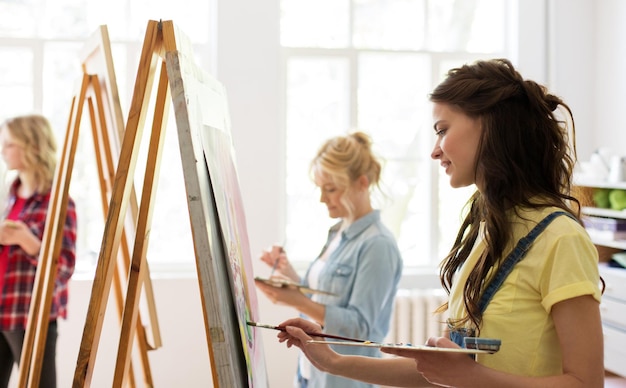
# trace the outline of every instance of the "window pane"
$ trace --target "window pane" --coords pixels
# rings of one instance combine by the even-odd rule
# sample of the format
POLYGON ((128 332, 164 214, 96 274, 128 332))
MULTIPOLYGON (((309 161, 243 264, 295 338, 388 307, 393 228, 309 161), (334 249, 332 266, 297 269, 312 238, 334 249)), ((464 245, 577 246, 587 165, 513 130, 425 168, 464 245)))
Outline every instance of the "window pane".
POLYGON ((499 0, 480 0, 477 5, 473 22, 471 28, 471 36, 467 44, 466 48, 468 52, 476 53, 480 52, 487 53, 498 52, 504 50, 506 37, 505 14, 507 2, 499 0))
MULTIPOLYGON (((429 171, 430 163, 420 162, 413 160, 383 159, 387 161, 384 166, 381 186, 385 197, 379 206, 375 201, 375 207, 380 208, 383 221, 389 227, 396 237, 406 267, 430 264, 432 258, 430 253, 432 249, 431 245, 435 240, 432 235, 429 220, 431 216, 431 209, 428 205, 431 201, 431 196, 429 182, 429 171)), ((420 155, 416 151, 414 155, 420 155)), ((378 140, 374 138, 374 143, 378 140)))
POLYGON ((318 194, 308 174, 309 163, 323 140, 340 133, 345 133, 349 127, 349 81, 348 60, 340 58, 292 58, 287 65, 287 125, 290 130, 287 135, 287 158, 288 162, 286 168, 288 197, 287 214, 287 238, 291 257, 310 260, 322 247, 326 237, 325 231, 332 221, 328 217, 326 208, 318 202, 318 194))
MULTIPOLYGON (((53 120, 53 118, 66 124, 70 112, 72 97, 79 84, 81 78, 82 72, 78 58, 78 54, 83 45, 79 43, 49 43, 44 45, 43 80, 43 96, 44 98, 43 109, 45 115, 53 120)), ((64 130, 65 124, 60 127, 64 130)))
POLYGON ((12 115, 16 112, 30 112, 33 108, 33 86, 32 82, 33 66, 33 55, 31 50, 27 48, 9 48, 0 48, 0 58, 6 58, 11 59, 0 61, 0 88, 2 88, 2 93, 0 93, 0 105, 3 109, 1 120, 6 115, 12 115), (14 66, 16 62, 20 66, 14 66))
POLYGON ((384 147, 383 151, 387 154, 409 156, 413 150, 406 149, 414 140, 417 128, 424 122, 424 116, 429 117, 430 113, 426 100, 431 88, 430 73, 430 59, 426 56, 415 54, 366 53, 359 56, 358 93, 358 128, 370 130, 376 137, 382 138, 376 141, 384 147))
MULTIPOLYGON (((126 0, 109 0, 105 1, 92 1, 86 2, 87 6, 87 19, 92 29, 96 26, 103 25, 107 25, 110 40, 127 40, 132 39, 127 31, 132 27, 129 21, 128 12, 126 12, 126 0)), ((144 28, 144 34, 147 21, 140 27, 144 28)), ((114 58, 116 58, 114 53, 114 58)))
POLYGON ((175 1, 167 0, 134 0, 129 2, 130 12, 130 24, 135 27, 134 31, 130 31, 129 38, 136 39, 143 39, 148 20, 172 20, 190 39, 193 43, 207 43, 209 36, 209 28, 211 25, 209 17, 209 1, 185 0, 179 0, 175 1))
POLYGON ((36 35, 39 20, 35 16, 36 4, 29 4, 16 2, 2 1, 0 3, 0 31, 0 35, 4 37, 31 37, 36 35))
POLYGON ((24 86, 8 85, 9 86, 0 85, 2 89, 2 93, 0 93, 0 106, 2 106, 2 116, 0 116, 0 120, 5 119, 7 115, 13 115, 21 113, 27 113, 33 111, 33 98, 32 87, 28 86, 24 86))
POLYGON ((366 53, 359 56, 358 99, 358 127, 372 135, 374 144, 386 162, 383 171, 383 189, 387 199, 380 204, 385 222, 395 233, 406 265, 427 264, 431 258, 423 253, 431 251, 430 224, 424 221, 430 219, 430 208, 424 204, 430 202, 429 173, 432 162, 428 156, 431 145, 430 119, 431 115, 427 97, 431 87, 431 66, 429 57, 421 54, 366 53))
POLYGON ((32 50, 28 48, 19 48, 5 47, 0 49, 0 57, 4 59, 0 63, 0 82, 4 85, 15 85, 32 86, 33 57, 32 50), (14 63, 19 63, 21 66, 15 66, 14 63))
POLYGON ((350 0, 319 0, 315 1, 305 0, 281 0, 281 45, 289 47, 325 47, 330 48, 345 47, 349 46, 350 0))
POLYGON ((299 145, 309 148, 312 141, 334 134, 338 131, 345 132, 349 124, 349 83, 348 60, 341 58, 322 58, 309 57, 305 58, 294 58, 288 61, 287 76, 287 125, 295 130, 292 140, 297 148, 288 150, 289 154, 300 155, 302 150, 299 145))
POLYGON ((354 46, 361 48, 400 49, 420 49, 424 46, 425 23, 425 0, 354 0, 354 46))
POLYGON ((429 0, 428 12, 429 16, 428 25, 428 48, 434 51, 455 52, 494 52, 503 50, 505 35, 505 2, 500 0, 466 0, 462 1, 450 0, 429 0))
POLYGON ((86 37, 91 33, 92 27, 89 27, 87 17, 87 2, 83 0, 47 0, 43 6, 39 6, 41 21, 40 37, 47 38, 57 37, 58 38, 63 37, 67 38, 86 37))

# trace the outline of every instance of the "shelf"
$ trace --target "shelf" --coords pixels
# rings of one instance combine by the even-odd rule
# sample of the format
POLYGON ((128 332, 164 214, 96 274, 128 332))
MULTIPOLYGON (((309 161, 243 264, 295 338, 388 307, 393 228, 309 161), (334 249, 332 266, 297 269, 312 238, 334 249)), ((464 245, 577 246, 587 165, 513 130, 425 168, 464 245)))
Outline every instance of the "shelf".
POLYGON ((615 210, 603 208, 589 207, 583 206, 581 210, 582 214, 586 215, 595 216, 608 217, 613 218, 626 219, 626 210, 615 210))
POLYGON ((599 245, 607 247, 612 248, 623 250, 626 250, 626 240, 616 240, 600 239, 591 237, 592 241, 595 245, 599 245))
MULTIPOLYGON (((582 205, 588 205, 593 204, 592 193, 594 188, 618 189, 622 189, 626 190, 626 182, 610 182, 598 180, 578 179, 574 178, 574 182, 575 186, 582 189, 579 193, 582 205)), ((592 216, 626 220, 626 210, 615 210, 607 208, 599 208, 591 206, 582 206, 581 213, 584 216, 592 216)), ((608 238, 606 235, 593 235, 593 229, 587 229, 592 241, 596 245, 619 250, 626 251, 626 240, 608 238)))
POLYGON ((578 180, 574 179, 574 185, 584 187, 596 188, 619 189, 626 189, 626 182, 610 182, 598 180, 597 181, 587 180, 578 180))

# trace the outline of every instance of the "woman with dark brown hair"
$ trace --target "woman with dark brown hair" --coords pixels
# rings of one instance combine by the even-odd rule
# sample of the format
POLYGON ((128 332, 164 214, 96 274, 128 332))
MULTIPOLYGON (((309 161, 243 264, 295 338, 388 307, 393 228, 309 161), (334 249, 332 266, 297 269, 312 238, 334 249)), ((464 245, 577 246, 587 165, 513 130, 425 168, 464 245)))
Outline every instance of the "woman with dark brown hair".
POLYGON ((322 332, 319 326, 297 319, 285 321, 286 332, 278 334, 280 341, 300 348, 317 367, 330 373, 378 384, 402 386, 507 387, 603 387, 603 341, 599 307, 601 293, 597 251, 580 222, 579 202, 569 194, 576 151, 567 128, 574 137, 573 119, 569 106, 534 81, 524 80, 507 59, 478 62, 450 70, 446 79, 431 93, 436 141, 431 157, 444 168, 452 187, 463 187, 475 184, 477 189, 468 202, 468 210, 451 250, 441 265, 441 281, 449 296, 447 305, 449 336, 428 339, 427 345, 450 348, 464 346, 464 336, 501 339, 501 349, 493 354, 477 354, 474 359, 463 354, 382 348, 386 352, 402 357, 387 359, 340 356, 327 346, 307 343, 312 338, 303 332, 322 332))

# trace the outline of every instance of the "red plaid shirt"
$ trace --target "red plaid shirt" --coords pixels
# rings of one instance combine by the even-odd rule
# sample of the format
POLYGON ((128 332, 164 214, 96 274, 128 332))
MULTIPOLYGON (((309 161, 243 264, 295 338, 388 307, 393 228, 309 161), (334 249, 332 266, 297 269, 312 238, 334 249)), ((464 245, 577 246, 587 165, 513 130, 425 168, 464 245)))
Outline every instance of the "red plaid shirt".
MULTIPOLYGON (((8 254, 8 260, 2 292, 0 296, 0 331, 25 330, 28 317, 32 292, 38 263, 39 255, 32 256, 28 254, 18 245, 0 246, 2 254, 8 254)), ((50 321, 59 317, 66 318, 68 297, 68 282, 74 271, 75 266, 76 222, 76 214, 74 202, 69 198, 60 254, 57 265, 57 276, 55 282, 50 315, 50 321)), ((50 197, 50 192, 43 194, 35 194, 26 200, 17 218, 27 224, 32 232, 41 240, 43 236, 44 229, 50 197)), ((18 178, 11 186, 6 214, 10 213, 17 197, 16 193, 20 183, 18 178)))

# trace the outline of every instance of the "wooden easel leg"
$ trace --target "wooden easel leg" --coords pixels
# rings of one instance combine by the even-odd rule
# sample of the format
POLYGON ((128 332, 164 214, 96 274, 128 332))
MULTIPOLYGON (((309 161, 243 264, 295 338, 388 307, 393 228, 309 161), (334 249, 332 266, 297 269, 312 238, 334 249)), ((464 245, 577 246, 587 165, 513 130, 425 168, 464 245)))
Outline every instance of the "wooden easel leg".
MULTIPOLYGON (((115 167, 113 163, 111 136, 118 135, 109 130, 104 115, 104 105, 98 80, 92 83, 97 110, 93 105, 92 98, 88 100, 89 104, 93 138, 101 190, 101 199, 104 216, 108 213, 108 200, 111 190, 115 167)), ((125 281, 130 268, 130 251, 128 243, 128 233, 125 228, 121 242, 121 251, 119 252, 113 285, 119 320, 122 321, 124 304, 124 295, 122 285, 125 281)), ((149 347, 140 314, 136 323, 137 342, 143 374, 145 384, 149 387, 153 386, 152 375, 147 352, 160 347, 160 335, 156 315, 149 320, 153 328, 154 337, 159 340, 154 347, 149 347)), ((136 377, 131 362, 124 384, 130 388, 134 388, 136 384, 136 377)), ((132 217, 135 221, 137 212, 136 197, 133 189, 130 200, 131 212, 136 215, 132 217)), ((149 312, 156 314, 155 303, 149 304, 149 312)), ((146 289, 146 298, 153 298, 153 291, 146 289)), ((150 273, 146 270, 144 278, 150 280, 150 273)), ((144 288, 151 285, 151 281, 144 281, 144 288)))
POLYGON ((169 88, 165 63, 161 67, 155 106, 155 112, 149 146, 138 220, 137 225, 137 231, 130 269, 124 314, 122 322, 122 329, 119 343, 117 363, 114 378, 113 387, 121 387, 123 377, 128 367, 133 341, 132 330, 135 326, 138 314, 141 283, 145 275, 145 258, 148 246, 151 222, 155 199, 165 134, 166 117, 169 99, 169 88))
POLYGON ((153 23, 148 26, 140 60, 138 74, 120 154, 118 166, 115 177, 105 229, 85 325, 74 376, 73 387, 84 387, 90 385, 95 359, 109 292, 113 275, 115 261, 123 231, 123 225, 130 196, 140 141, 148 105, 144 102, 149 98, 151 86, 157 64, 158 57, 156 53, 160 44, 157 24, 153 23))
POLYGON ((39 383, 49 321, 49 315, 56 276, 57 266, 56 258, 60 254, 66 215, 69 185, 77 141, 78 131, 82 107, 88 81, 88 77, 84 76, 82 81, 79 98, 72 101, 66 136, 61 155, 55 173, 42 243, 29 310, 29 316, 23 344, 20 362, 20 373, 18 381, 18 387, 37 387, 39 383))
MULTIPOLYGON (((108 160, 110 154, 107 149, 110 145, 107 139, 107 129, 99 84, 96 76, 94 76, 91 83, 93 95, 88 98, 88 104, 94 147, 97 170, 99 179, 101 203, 103 211, 103 215, 105 218, 108 211, 108 194, 110 191, 108 185, 110 181, 108 174, 109 171, 115 171, 112 167, 112 160, 108 160), (94 100, 96 101, 94 106, 94 100)), ((116 275, 113 280, 114 293, 118 306, 119 314, 121 315, 123 297, 119 272, 116 270, 116 275)), ((131 367, 127 384, 131 388, 135 388, 135 380, 133 371, 131 367)))

